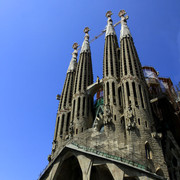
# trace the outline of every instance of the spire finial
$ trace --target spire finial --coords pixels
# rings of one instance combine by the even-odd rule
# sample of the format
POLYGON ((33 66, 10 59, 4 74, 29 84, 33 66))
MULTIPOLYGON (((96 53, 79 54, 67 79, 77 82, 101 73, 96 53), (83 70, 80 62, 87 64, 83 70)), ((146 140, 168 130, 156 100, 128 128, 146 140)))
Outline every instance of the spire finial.
POLYGON ((90 30, 89 27, 85 27, 84 31, 85 35, 84 39, 90 40, 89 39, 89 34, 88 34, 90 30))
POLYGON ((72 72, 76 69, 77 63, 77 57, 78 53, 77 49, 79 45, 77 45, 79 44, 75 42, 72 47, 74 50, 72 54, 72 58, 69 65, 67 72, 68 74, 68 72, 72 72))
POLYGON ((112 13, 113 15, 112 11, 107 11, 106 16, 108 19, 110 17, 111 18, 112 13))
POLYGON ((85 34, 84 41, 82 45, 81 52, 79 53, 86 52, 90 52, 89 38, 89 36, 88 32, 90 31, 89 27, 85 27, 84 32, 85 34))
POLYGON ((89 27, 85 27, 84 32, 87 33, 90 31, 89 27))
POLYGON ((112 13, 113 15, 112 11, 107 11, 106 16, 108 18, 107 23, 106 29, 106 33, 105 37, 109 35, 115 35, 115 33, 112 18, 111 20, 112 13))
POLYGON ((120 10, 119 15, 118 13, 119 17, 120 17, 124 16, 126 13, 126 11, 124 10, 120 10))
POLYGON ((77 50, 78 46, 79 46, 78 43, 75 42, 72 47, 74 50, 77 50))
POLYGON ((125 37, 131 37, 131 34, 129 29, 127 25, 127 18, 128 20, 129 16, 123 16, 127 13, 126 12, 125 10, 120 10, 119 14, 118 14, 121 19, 121 27, 120 36, 120 40, 124 38, 125 37))

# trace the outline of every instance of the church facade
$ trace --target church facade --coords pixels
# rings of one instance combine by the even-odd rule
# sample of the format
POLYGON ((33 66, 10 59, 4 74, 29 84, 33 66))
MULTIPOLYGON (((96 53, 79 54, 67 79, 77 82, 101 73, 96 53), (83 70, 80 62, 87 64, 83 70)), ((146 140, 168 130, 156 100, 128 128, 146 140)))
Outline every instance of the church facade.
POLYGON ((93 71, 91 57, 91 52, 89 38, 89 27, 84 28, 85 35, 84 41, 81 47, 79 59, 77 63, 78 49, 78 44, 74 43, 72 56, 67 73, 62 93, 57 96, 59 103, 51 155, 48 157, 49 163, 39 178, 39 180, 136 180, 171 179, 176 180, 180 179, 180 158, 179 143, 180 113, 180 106, 176 100, 176 92, 172 90, 173 86, 170 79, 162 78, 158 77, 157 71, 152 67, 142 67, 129 29, 127 23, 128 16, 125 16, 126 12, 122 9, 119 13, 121 26, 120 35, 120 47, 114 28, 113 22, 111 18, 112 12, 106 12, 107 24, 105 32, 105 38, 103 62, 103 79, 97 79, 93 84, 93 71), (165 92, 162 92, 162 83, 166 87, 165 92), (92 99, 96 93, 97 100, 92 99), (173 127, 177 127, 175 131, 173 127))

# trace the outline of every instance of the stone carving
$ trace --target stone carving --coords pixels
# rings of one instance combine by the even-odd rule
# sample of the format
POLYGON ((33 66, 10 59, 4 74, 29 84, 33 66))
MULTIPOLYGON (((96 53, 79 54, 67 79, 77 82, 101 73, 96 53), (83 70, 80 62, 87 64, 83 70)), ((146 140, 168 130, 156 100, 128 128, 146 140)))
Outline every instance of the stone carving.
POLYGON ((100 82, 99 77, 98 75, 96 81, 98 84, 100 82))
POLYGON ((73 122, 70 122, 69 131, 69 135, 70 139, 72 136, 73 138, 74 128, 73 122))
POLYGON ((99 128, 99 124, 98 121, 99 123, 99 118, 97 116, 94 122, 94 130, 97 131, 99 130, 98 126, 99 128))
POLYGON ((51 155, 48 156, 48 161, 51 162, 51 155))
POLYGON ((56 147, 57 141, 55 140, 53 140, 52 145, 53 143, 52 148, 53 153, 56 149, 56 147))
POLYGON ((105 114, 106 116, 104 118, 105 121, 104 122, 105 125, 112 123, 112 117, 113 119, 111 109, 110 110, 110 105, 108 104, 106 105, 105 106, 105 114))
POLYGON ((162 137, 162 133, 153 132, 152 131, 151 136, 156 139, 161 139, 162 137))
POLYGON ((126 128, 128 129, 126 130, 131 130, 135 129, 136 125, 136 121, 135 112, 133 112, 133 110, 131 106, 130 104, 127 112, 127 121, 128 123, 126 128))

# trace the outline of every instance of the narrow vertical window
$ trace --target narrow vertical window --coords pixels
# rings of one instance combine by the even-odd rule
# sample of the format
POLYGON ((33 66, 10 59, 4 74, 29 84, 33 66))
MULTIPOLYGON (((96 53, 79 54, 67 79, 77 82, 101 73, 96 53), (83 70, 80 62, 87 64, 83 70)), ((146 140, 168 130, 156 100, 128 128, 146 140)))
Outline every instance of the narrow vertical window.
POLYGON ((75 103, 76 101, 74 99, 73 104, 73 110, 72 117, 73 115, 72 119, 74 119, 75 107, 75 103))
POLYGON ((79 116, 80 108, 80 96, 78 99, 78 105, 77 112, 77 116, 79 116))
POLYGON ((70 82, 69 73, 67 76, 66 82, 67 80, 67 85, 65 90, 64 103, 63 107, 66 107, 67 98, 68 94, 69 82, 70 82))
POLYGON ((70 88, 69 97, 69 103, 71 106, 72 101, 72 97, 73 85, 74 80, 73 76, 72 76, 70 84, 70 88))
POLYGON ((84 54, 81 54, 80 59, 81 64, 80 68, 80 72, 79 83, 79 92, 81 90, 82 76, 83 69, 83 65, 84 61, 81 60, 84 58, 84 54))
POLYGON ((123 100, 124 108, 126 107, 125 96, 124 95, 125 93, 124 88, 124 84, 122 84, 122 89, 123 93, 122 91, 123 97, 122 95, 123 100))
POLYGON ((67 116, 66 127, 66 132, 68 132, 69 128, 70 116, 71 113, 69 112, 67 116))
POLYGON ((115 83, 113 82, 112 84, 113 96, 115 96, 115 83))
POLYGON ((114 115, 114 121, 116 121, 116 115, 114 115))
POLYGON ((144 104, 142 95, 141 86, 139 84, 139 89, 141 102, 143 108, 144 108, 144 104))
MULTIPOLYGON (((87 61, 85 61, 84 69, 83 72, 84 80, 83 84, 84 82, 83 86, 83 90, 85 90, 87 86, 87 72, 86 74, 87 70, 87 65, 88 65, 87 61)), ((89 75, 88 78, 89 80, 89 75)), ((90 74, 89 72, 88 74, 90 74)))
POLYGON ((146 91, 145 92, 145 88, 144 91, 145 103, 147 107, 148 111, 150 108, 149 103, 146 91))
POLYGON ((89 116, 89 97, 87 97, 87 116, 89 116))
POLYGON ((113 97, 113 103, 116 104, 115 89, 115 83, 113 81, 112 85, 113 97))
POLYGON ((82 114, 84 117, 85 107, 85 97, 83 97, 83 104, 82 108, 83 108, 82 114))
POLYGON ((107 44, 108 42, 106 40, 106 53, 105 51, 106 55, 106 76, 108 76, 108 50, 107 46, 108 48, 107 44))
POLYGON ((145 126, 147 129, 148 126, 147 121, 145 121, 145 126))
MULTIPOLYGON (((114 73, 113 61, 112 52, 112 47, 110 44, 109 48, 110 46, 110 64, 111 74, 113 77, 114 73)), ((111 42, 112 36, 109 36, 109 43, 111 44, 111 42)))
POLYGON ((107 101, 109 104, 109 82, 107 82, 107 101))
POLYGON ((118 96, 119 100, 119 104, 122 108, 122 90, 120 86, 118 89, 118 96))
POLYGON ((129 64, 130 74, 133 75, 133 71, 132 66, 130 55, 128 43, 126 38, 126 42, 127 52, 129 64))
POLYGON ((138 118, 138 123, 140 126, 140 118, 138 118))
POLYGON ((130 97, 130 95, 129 84, 130 83, 126 82, 126 88, 127 92, 128 104, 130 105, 131 104, 130 97))
POLYGON ((109 97, 109 82, 107 82, 107 94, 109 97))
POLYGON ((137 98, 136 89, 135 84, 136 83, 132 82, 133 91, 135 104, 137 106, 138 105, 137 98))
POLYGON ((145 145, 145 146, 146 159, 152 159, 152 152, 150 146, 148 142, 146 142, 145 145))
MULTIPOLYGON (((126 45, 123 46, 123 50, 124 64, 124 74, 127 75, 127 71, 126 60, 125 47, 124 46, 126 45)), ((126 40, 123 40, 123 45, 124 43, 125 45, 124 41, 126 40)))
POLYGON ((78 129, 76 129, 76 134, 78 134, 78 129))
POLYGON ((55 139, 56 141, 58 131, 59 125, 59 117, 58 117, 56 126, 55 139))
POLYGON ((124 124, 124 116, 122 116, 121 119, 121 124, 124 124))
POLYGON ((65 115, 63 113, 62 117, 61 124, 60 136, 62 139, 63 131, 64 123, 64 119, 65 115))

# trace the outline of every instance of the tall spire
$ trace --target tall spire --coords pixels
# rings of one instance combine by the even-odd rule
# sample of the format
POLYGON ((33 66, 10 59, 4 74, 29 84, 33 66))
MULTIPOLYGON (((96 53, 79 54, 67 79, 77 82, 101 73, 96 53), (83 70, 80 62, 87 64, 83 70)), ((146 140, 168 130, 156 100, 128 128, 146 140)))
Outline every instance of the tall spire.
POLYGON ((74 42, 73 47, 74 50, 72 54, 72 59, 71 60, 68 68, 67 73, 70 72, 76 71, 75 70, 77 65, 77 60, 78 50, 77 52, 78 45, 79 44, 75 43, 74 42))
POLYGON ((63 142, 66 138, 68 136, 69 130, 70 121, 71 111, 71 107, 73 91, 75 75, 77 63, 77 56, 78 52, 77 51, 78 45, 79 44, 75 43, 73 45, 74 52, 72 54, 72 59, 71 59, 69 67, 67 71, 66 78, 64 83, 63 90, 61 94, 60 99, 56 120, 56 123, 54 135, 53 146, 52 151, 55 152, 56 148, 62 144, 59 142, 63 142))
POLYGON ((121 10, 119 13, 119 17, 121 17, 121 27, 120 36, 120 40, 124 38, 125 37, 131 37, 131 34, 129 29, 127 25, 127 20, 129 17, 130 16, 125 16, 124 18, 125 13, 126 14, 125 10, 121 10))
POLYGON ((85 34, 84 42, 83 42, 77 67, 76 72, 74 83, 74 88, 72 104, 72 112, 71 121, 72 127, 70 131, 70 135, 74 135, 78 134, 82 132, 86 129, 92 126, 92 118, 93 118, 91 105, 93 101, 93 97, 91 95, 87 94, 87 87, 93 83, 93 76, 92 67, 91 54, 89 40, 89 35, 88 33, 90 29, 87 26, 84 30, 85 34))
POLYGON ((111 18, 112 13, 113 12, 109 11, 106 13, 106 17, 108 18, 107 22, 106 31, 105 37, 109 35, 115 35, 115 31, 113 26, 113 22, 111 18))
POLYGON ((87 33, 91 30, 87 27, 84 29, 85 35, 84 40, 82 46, 80 54, 81 53, 86 52, 90 52, 89 38, 89 34, 87 33))
POLYGON ((133 39, 128 28, 127 23, 128 16, 123 17, 126 13, 123 9, 118 13, 121 18, 120 52, 120 97, 122 104, 123 109, 122 114, 124 125, 123 129, 124 129, 125 138, 124 142, 128 142, 129 150, 129 154, 136 152, 136 158, 140 159, 144 165, 149 164, 154 165, 155 169, 159 167, 158 166, 166 172, 167 168, 165 164, 158 165, 160 164, 158 163, 164 160, 162 149, 160 144, 157 139, 153 138, 151 133, 155 133, 153 124, 153 118, 149 101, 147 87, 144 77, 141 64, 134 44, 133 39), (147 148, 152 149, 153 154, 153 158, 147 156, 147 148), (140 139, 138 134, 142 134, 140 139), (149 158, 152 161, 148 162, 149 158))
POLYGON ((119 48, 119 47, 116 34, 113 26, 111 17, 112 13, 111 11, 108 11, 106 14, 107 19, 108 17, 106 29, 105 42, 104 52, 103 65, 103 78, 111 76, 112 77, 119 77, 119 72, 117 54, 117 48, 119 48))

